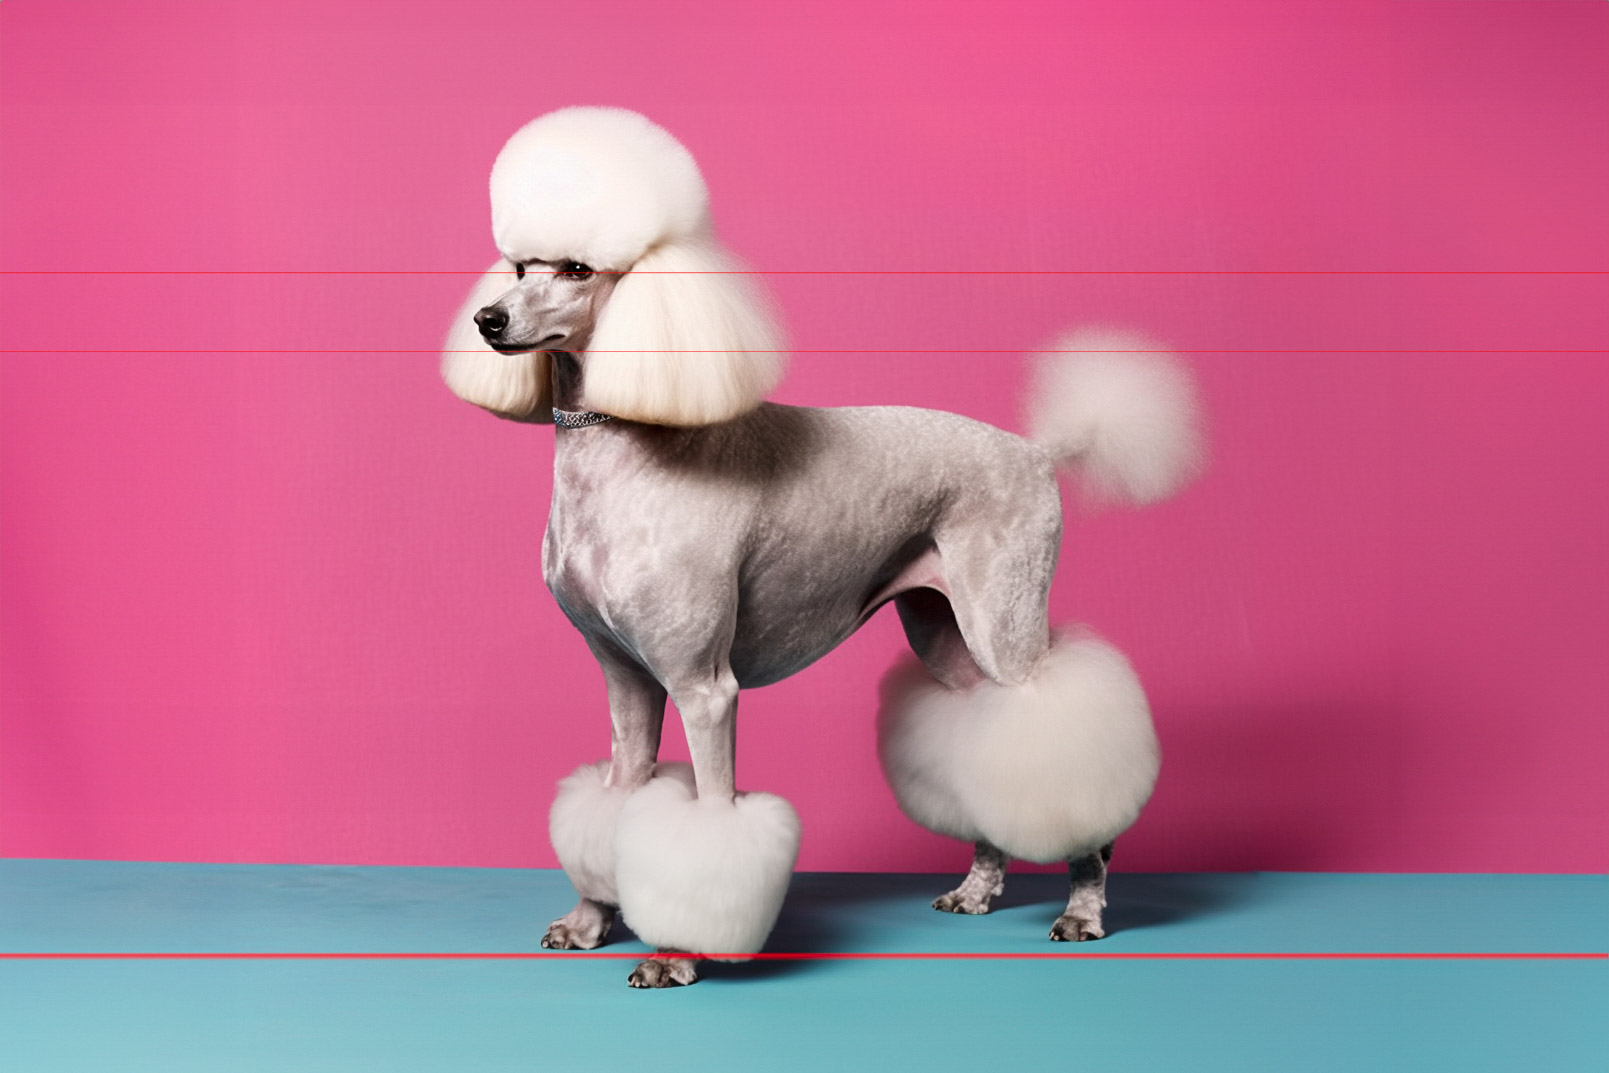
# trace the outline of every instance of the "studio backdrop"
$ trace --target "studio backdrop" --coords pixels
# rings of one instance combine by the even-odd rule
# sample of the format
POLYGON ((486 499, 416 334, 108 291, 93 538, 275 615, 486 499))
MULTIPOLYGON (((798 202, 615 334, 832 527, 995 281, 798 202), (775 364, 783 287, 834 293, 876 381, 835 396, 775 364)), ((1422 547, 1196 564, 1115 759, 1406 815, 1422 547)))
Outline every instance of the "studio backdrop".
MULTIPOLYGON (((1213 463, 1199 484, 1159 509, 1090 513, 1071 503, 1052 618, 1090 624, 1129 653, 1150 690, 1165 757, 1157 795, 1114 862, 1127 870, 1603 871, 1609 717, 1609 6, 1592 3, 467 3, 3 3, 0 13, 0 854, 26 857, 553 867, 544 821, 556 779, 610 745, 603 684, 587 649, 542 587, 539 552, 550 487, 552 429, 501 422, 452 398, 436 371, 449 316, 492 259, 485 180, 496 149, 525 120, 566 104, 612 104, 644 111, 687 144, 704 168, 721 237, 764 276, 785 315, 794 356, 778 402, 936 406, 1020 430, 1026 352, 1072 324, 1136 326, 1188 356, 1208 406, 1213 463)), ((802 869, 956 870, 968 851, 904 820, 877 770, 875 684, 905 645, 888 610, 805 674, 741 697, 738 784, 791 798, 804 819, 802 869)), ((673 714, 664 755, 686 755, 673 714)))

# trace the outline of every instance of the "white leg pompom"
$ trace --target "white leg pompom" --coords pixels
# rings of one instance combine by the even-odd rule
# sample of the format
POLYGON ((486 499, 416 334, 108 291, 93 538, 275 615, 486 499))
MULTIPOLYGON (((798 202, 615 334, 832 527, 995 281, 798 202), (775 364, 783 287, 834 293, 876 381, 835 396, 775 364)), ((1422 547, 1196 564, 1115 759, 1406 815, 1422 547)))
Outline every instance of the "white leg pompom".
MULTIPOLYGON (((583 765, 561 781, 549 818, 550 841, 562 866, 580 896, 608 905, 619 905, 616 881, 615 837, 620 814, 634 789, 607 785, 608 759, 583 765)), ((661 764, 656 767, 656 778, 692 782, 691 766, 684 764, 661 764)))
POLYGON ((976 841, 981 835, 959 795, 959 777, 955 764, 964 757, 959 738, 966 725, 961 715, 967 694, 955 693, 932 677, 923 665, 914 659, 901 660, 880 682, 880 707, 878 717, 878 753, 884 774, 903 812, 917 824, 931 831, 966 841, 976 841))
POLYGON ((666 949, 708 954, 738 955, 759 952, 773 927, 787 889, 799 846, 800 824, 794 809, 782 798, 766 793, 740 793, 734 801, 698 799, 690 782, 658 776, 631 796, 621 813, 616 835, 616 881, 626 922, 644 942, 666 949))
POLYGON ((966 691, 951 691, 930 678, 897 671, 885 681, 879 745, 885 773, 904 812, 924 827, 965 839, 984 838, 1013 856, 1039 862, 1067 860, 1093 852, 1132 825, 1153 789, 1160 763, 1160 753, 1143 691, 1127 660, 1113 646, 1088 635, 1059 638, 1027 682, 1010 688, 986 682, 966 691))

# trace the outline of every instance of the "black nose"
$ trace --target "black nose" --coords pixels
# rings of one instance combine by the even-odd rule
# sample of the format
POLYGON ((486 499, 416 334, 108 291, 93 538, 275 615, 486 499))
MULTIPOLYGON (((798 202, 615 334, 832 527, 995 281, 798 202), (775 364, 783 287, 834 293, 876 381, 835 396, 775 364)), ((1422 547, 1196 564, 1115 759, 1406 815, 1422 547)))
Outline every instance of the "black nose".
POLYGON ((489 339, 499 336, 506 327, 508 322, 507 312, 495 305, 482 308, 474 316, 474 320, 483 336, 489 339))

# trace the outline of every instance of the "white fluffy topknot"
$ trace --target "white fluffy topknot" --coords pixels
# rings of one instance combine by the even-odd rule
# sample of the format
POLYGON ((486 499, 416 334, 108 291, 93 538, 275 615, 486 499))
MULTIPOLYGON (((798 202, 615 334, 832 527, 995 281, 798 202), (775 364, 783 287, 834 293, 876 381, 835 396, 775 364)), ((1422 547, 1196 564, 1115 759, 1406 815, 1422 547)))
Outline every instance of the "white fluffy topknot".
POLYGON ((516 132, 498 155, 490 177, 493 236, 500 250, 512 260, 578 260, 596 269, 624 271, 655 245, 695 237, 708 230, 708 191, 691 154, 669 133, 635 111, 602 107, 570 107, 541 116, 516 132))
POLYGON ((1144 335, 1131 331, 1091 328, 1070 332, 1035 356, 1035 381, 1027 412, 1030 435, 1062 465, 1077 468, 1089 497, 1097 503, 1120 502, 1142 505, 1166 499, 1198 475, 1206 462, 1201 413, 1191 375, 1180 359, 1144 335))

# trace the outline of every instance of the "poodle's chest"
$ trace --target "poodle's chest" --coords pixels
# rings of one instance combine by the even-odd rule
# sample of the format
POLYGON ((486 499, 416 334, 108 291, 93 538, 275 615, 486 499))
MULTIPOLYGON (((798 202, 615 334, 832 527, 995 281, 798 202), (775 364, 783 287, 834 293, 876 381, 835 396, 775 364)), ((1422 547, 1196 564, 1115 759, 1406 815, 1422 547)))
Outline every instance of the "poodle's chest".
POLYGON ((735 595, 734 589, 739 553, 729 535, 699 532, 695 519, 674 505, 627 497, 595 498, 580 502, 556 496, 544 539, 542 560, 544 580, 563 610, 583 631, 603 631, 624 639, 663 630, 669 622, 684 630, 703 630, 706 619, 719 618, 735 595))
POLYGON ((543 544, 543 577, 560 608, 579 630, 641 660, 647 666, 673 666, 689 653, 706 653, 723 646, 739 683, 746 687, 766 684, 795 673, 837 645, 860 624, 870 579, 861 576, 866 564, 804 553, 799 540, 782 540, 772 554, 758 555, 740 527, 714 525, 702 514, 690 520, 625 510, 616 515, 601 515, 589 506, 555 503, 543 544))

